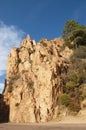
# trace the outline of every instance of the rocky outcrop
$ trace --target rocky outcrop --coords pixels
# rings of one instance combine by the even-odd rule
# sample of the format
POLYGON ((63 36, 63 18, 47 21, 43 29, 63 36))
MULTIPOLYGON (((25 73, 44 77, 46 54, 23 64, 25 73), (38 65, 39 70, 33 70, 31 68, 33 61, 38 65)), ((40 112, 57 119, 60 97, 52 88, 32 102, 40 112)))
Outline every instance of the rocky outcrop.
POLYGON ((9 100, 10 113, 9 118, 11 122, 45 122, 50 120, 54 118, 58 107, 58 99, 59 95, 63 90, 63 85, 62 74, 67 72, 67 64, 66 64, 64 59, 59 53, 58 49, 58 45, 56 44, 56 40, 54 41, 49 41, 46 39, 42 40, 37 44, 36 45, 35 41, 30 39, 30 36, 27 36, 22 42, 20 48, 12 48, 12 49, 8 57, 7 67, 6 84, 4 93, 4 97, 9 100))
POLYGON ((70 60, 70 58, 73 54, 73 50, 71 49, 69 49, 66 45, 65 49, 59 54, 66 60, 70 60))

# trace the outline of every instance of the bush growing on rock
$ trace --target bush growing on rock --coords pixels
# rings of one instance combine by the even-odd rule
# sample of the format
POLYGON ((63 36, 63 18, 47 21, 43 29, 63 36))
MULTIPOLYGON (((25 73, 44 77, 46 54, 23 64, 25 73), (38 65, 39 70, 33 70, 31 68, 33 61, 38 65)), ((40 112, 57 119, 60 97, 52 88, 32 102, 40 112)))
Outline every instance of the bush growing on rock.
POLYGON ((61 94, 59 98, 59 102, 61 105, 65 105, 67 107, 68 106, 70 102, 70 98, 68 94, 64 93, 65 94, 61 94))

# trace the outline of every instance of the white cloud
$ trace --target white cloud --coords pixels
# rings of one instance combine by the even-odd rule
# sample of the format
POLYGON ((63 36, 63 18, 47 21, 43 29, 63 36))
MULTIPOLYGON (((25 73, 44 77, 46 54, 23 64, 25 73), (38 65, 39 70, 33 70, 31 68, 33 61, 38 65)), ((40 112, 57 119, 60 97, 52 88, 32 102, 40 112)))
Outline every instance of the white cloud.
POLYGON ((2 93, 4 87, 4 83, 0 83, 0 93, 2 93))
MULTIPOLYGON (((7 25, 2 22, 0 22, 0 70, 6 70, 6 62, 8 54, 9 53, 11 48, 14 47, 18 47, 20 45, 20 41, 21 41, 24 35, 24 32, 21 30, 20 30, 16 27, 12 25, 10 26, 7 25)), ((2 73, 1 71, 0 74, 2 73)))
POLYGON ((4 75, 5 74, 5 70, 0 70, 0 76, 4 75))

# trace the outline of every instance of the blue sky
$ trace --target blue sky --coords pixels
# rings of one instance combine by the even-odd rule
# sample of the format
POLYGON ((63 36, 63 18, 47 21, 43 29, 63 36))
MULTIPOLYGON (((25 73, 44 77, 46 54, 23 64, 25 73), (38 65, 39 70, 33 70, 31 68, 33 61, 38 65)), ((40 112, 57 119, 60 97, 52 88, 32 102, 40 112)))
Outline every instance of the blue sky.
POLYGON ((43 38, 53 39, 57 37, 61 37, 61 32, 63 28, 66 21, 72 19, 73 19, 81 23, 81 24, 86 26, 86 18, 85 14, 86 10, 86 0, 0 0, 0 53, 0 93, 3 87, 6 67, 6 62, 7 56, 13 46, 18 46, 20 45, 20 41, 28 34, 30 34, 31 38, 37 40, 35 41, 39 41, 42 37, 43 38))
POLYGON ((86 10, 86 0, 0 0, 0 20, 2 21, 6 24, 10 26, 10 25, 14 25, 18 27, 23 30, 26 34, 29 33, 33 39, 39 40, 40 39, 44 37, 46 37, 50 39, 54 39, 52 38, 61 36, 61 32, 63 27, 66 20, 73 19, 80 21, 82 24, 86 24, 86 18, 84 14, 85 14, 86 10))

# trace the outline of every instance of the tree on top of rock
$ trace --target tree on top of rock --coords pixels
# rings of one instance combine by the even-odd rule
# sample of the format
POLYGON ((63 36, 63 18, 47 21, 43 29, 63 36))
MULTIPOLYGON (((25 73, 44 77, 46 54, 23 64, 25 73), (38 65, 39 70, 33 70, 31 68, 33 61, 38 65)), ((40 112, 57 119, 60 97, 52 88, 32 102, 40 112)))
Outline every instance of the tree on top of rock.
POLYGON ((78 47, 80 45, 86 45, 86 27, 73 20, 70 20, 65 23, 65 27, 64 27, 62 32, 62 36, 65 42, 65 46, 66 45, 70 47, 78 47))

